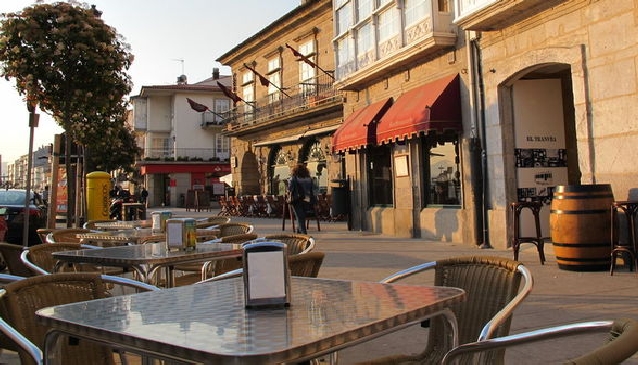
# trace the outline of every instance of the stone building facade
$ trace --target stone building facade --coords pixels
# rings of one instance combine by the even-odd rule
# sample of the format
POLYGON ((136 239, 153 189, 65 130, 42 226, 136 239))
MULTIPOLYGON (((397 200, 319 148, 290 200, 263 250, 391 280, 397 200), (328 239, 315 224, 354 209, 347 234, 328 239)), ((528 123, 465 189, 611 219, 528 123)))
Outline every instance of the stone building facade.
POLYGON ((638 126, 632 119, 637 107, 638 2, 629 0, 555 1, 520 1, 523 7, 518 9, 509 8, 496 1, 479 1, 479 9, 463 12, 462 7, 457 15, 457 23, 471 38, 476 63, 480 63, 484 98, 482 110, 486 144, 487 183, 489 187, 486 205, 489 236, 492 246, 505 247, 510 237, 508 203, 519 200, 541 200, 545 203, 541 216, 544 236, 551 236, 548 220, 552 190, 556 185, 610 184, 616 200, 638 199, 635 178, 638 172, 633 163, 637 156, 638 126))
MULTIPOLYGON (((323 152, 328 179, 347 179, 352 229, 410 237, 507 248, 512 237, 509 204, 515 201, 542 201, 541 223, 544 236, 550 236, 549 213, 553 190, 559 185, 610 184, 616 200, 637 199, 635 159, 638 131, 631 117, 637 106, 637 35, 638 3, 632 0, 395 0, 371 1, 335 0, 331 1, 307 1, 218 60, 234 69, 235 92, 250 98, 246 64, 269 76, 268 59, 280 54, 282 83, 286 88, 298 84, 299 71, 287 65, 296 60, 285 52, 285 42, 299 48, 308 39, 314 39, 315 52, 307 52, 323 68, 334 71, 335 96, 320 109, 287 110, 280 117, 228 125, 234 159, 233 177, 241 193, 275 193, 273 178, 279 162, 306 162, 310 145, 323 152)), ((256 98, 269 94, 254 81, 256 98)), ((530 216, 523 216, 523 233, 529 229, 530 216)))
POLYGON ((231 138, 231 164, 234 188, 237 195, 284 195, 292 167, 298 163, 306 163, 314 181, 315 193, 329 193, 331 180, 341 175, 340 165, 334 162, 330 154, 330 136, 342 121, 343 105, 342 95, 334 87, 334 55, 331 42, 333 31, 331 0, 307 1, 218 58, 218 62, 231 67, 234 78, 232 92, 237 102, 232 110, 228 113, 224 133, 231 138))

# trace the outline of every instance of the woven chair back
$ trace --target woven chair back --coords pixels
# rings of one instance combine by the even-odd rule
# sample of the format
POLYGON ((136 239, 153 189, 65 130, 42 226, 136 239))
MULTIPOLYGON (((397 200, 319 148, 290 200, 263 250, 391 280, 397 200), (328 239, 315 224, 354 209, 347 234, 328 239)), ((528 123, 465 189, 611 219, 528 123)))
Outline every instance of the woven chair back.
POLYGON ((324 252, 314 251, 312 252, 302 253, 294 255, 288 256, 288 265, 292 276, 296 276, 316 278, 317 277, 325 255, 324 252))
MULTIPOLYGON (((114 284, 104 280, 100 274, 80 273, 63 273, 54 275, 47 275, 32 277, 5 285, 5 292, 0 298, 0 314, 9 324, 38 346, 43 346, 48 327, 39 324, 34 314, 37 310, 47 307, 109 297, 114 290, 114 284)), ((112 349, 90 341, 79 340, 79 342, 60 339, 61 353, 64 357, 62 363, 70 365, 82 365, 86 364, 109 365, 115 364, 112 349)), ((18 349, 22 364, 34 364, 32 358, 23 351, 18 349)))
POLYGON ((254 229, 253 225, 247 223, 237 222, 228 222, 230 223, 220 224, 219 227, 219 237, 223 237, 233 235, 252 233, 254 229))
POLYGON ((47 243, 47 235, 48 235, 57 230, 58 229, 54 229, 40 228, 42 229, 37 229, 36 232, 37 233, 39 237, 41 242, 39 243, 47 243))
MULTIPOLYGON (((487 323, 517 295, 520 287, 522 276, 518 269, 520 262, 504 258, 472 256, 440 260, 436 262, 434 285, 460 288, 466 291, 467 300, 452 307, 458 322, 458 332, 459 344, 476 341, 480 334, 483 326, 487 323)), ((430 335, 428 337, 428 343, 425 353, 435 354, 437 359, 441 359, 445 352, 449 349, 447 324, 441 315, 431 319, 430 335)), ((488 356, 490 363, 504 363, 505 349, 492 351, 488 356)), ((497 330, 494 337, 509 335, 511 320, 511 315, 497 330)))
POLYGON ((274 234, 272 235, 267 235, 264 237, 268 240, 273 240, 282 242, 287 245, 287 254, 290 255, 297 255, 297 254, 310 252, 315 246, 315 242, 313 238, 307 235, 301 234, 274 234))
POLYGON ((26 277, 33 276, 33 274, 29 268, 24 264, 20 257, 20 256, 23 251, 23 246, 14 244, 6 243, 0 243, 0 253, 2 256, 7 267, 9 274, 19 276, 26 277))
POLYGON ((62 229, 58 230, 55 230, 52 234, 53 241, 57 243, 67 242, 76 243, 80 243, 81 239, 77 237, 78 234, 83 233, 89 233, 92 231, 88 229, 62 229))

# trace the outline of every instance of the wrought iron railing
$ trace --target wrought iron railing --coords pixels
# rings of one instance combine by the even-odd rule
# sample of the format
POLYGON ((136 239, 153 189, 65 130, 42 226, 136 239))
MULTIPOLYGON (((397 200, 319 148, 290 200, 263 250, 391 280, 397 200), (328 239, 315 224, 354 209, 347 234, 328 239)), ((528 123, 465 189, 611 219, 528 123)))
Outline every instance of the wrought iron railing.
POLYGON ((217 150, 212 148, 187 148, 165 149, 158 149, 146 148, 143 153, 142 160, 149 161, 227 161, 229 158, 229 152, 217 152, 217 150))
POLYGON ((243 104, 225 113, 220 113, 224 118, 223 122, 225 131, 233 131, 248 126, 252 126, 270 121, 284 116, 301 112, 309 109, 336 102, 342 102, 342 93, 333 87, 334 81, 329 75, 323 74, 308 82, 298 84, 295 88, 286 88, 279 92, 246 104, 243 104))

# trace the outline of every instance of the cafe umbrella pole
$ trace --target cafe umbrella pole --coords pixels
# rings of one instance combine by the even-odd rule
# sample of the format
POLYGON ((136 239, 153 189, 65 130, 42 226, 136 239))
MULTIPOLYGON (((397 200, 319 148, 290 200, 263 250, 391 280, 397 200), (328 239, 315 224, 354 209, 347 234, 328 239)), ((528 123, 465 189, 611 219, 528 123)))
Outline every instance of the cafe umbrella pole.
POLYGON ((28 160, 27 171, 26 191, 24 215, 22 243, 24 247, 28 247, 29 243, 29 213, 31 185, 31 173, 33 161, 32 160, 34 132, 34 128, 38 126, 39 118, 39 114, 35 113, 35 104, 27 100, 27 107, 29 111, 29 127, 30 131, 28 155, 27 160, 28 160))

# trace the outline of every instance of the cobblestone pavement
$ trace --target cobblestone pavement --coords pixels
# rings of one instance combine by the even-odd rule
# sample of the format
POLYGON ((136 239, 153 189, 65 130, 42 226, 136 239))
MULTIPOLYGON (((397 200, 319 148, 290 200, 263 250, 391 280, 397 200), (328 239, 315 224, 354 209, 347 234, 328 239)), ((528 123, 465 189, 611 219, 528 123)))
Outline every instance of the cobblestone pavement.
MULTIPOLYGON (((551 243, 545 249, 547 260, 545 265, 540 265, 535 246, 522 244, 519 259, 531 270, 534 280, 534 290, 514 313, 511 333, 576 322, 613 319, 624 316, 638 318, 638 274, 621 265, 612 277, 607 271, 589 272, 559 270, 551 243)), ((511 250, 481 249, 472 245, 458 243, 425 241, 420 239, 399 238, 356 231, 348 231, 345 222, 320 222, 321 230, 317 231, 317 223, 311 220, 308 232, 318 241, 315 250, 326 252, 326 257, 318 276, 326 278, 378 281, 398 270, 420 263, 453 256, 474 255, 486 255, 512 258, 511 250)), ((540 364, 559 363, 568 358, 577 356, 601 344, 605 334, 576 336, 566 339, 559 339, 508 349, 506 355, 507 364, 540 364)), ((427 330, 418 325, 339 352, 339 364, 348 364, 393 353, 418 352, 427 336, 427 330)), ((233 221, 249 222, 255 225, 255 233, 262 234, 282 232, 282 220, 274 218, 242 217, 232 217, 233 221)), ((200 217, 217 214, 216 210, 199 212, 168 208, 177 216, 200 217)), ((5 351, 0 362, 12 364, 12 354, 5 351)), ((634 355, 626 364, 638 364, 638 355, 634 355)), ((291 221, 287 220, 284 225, 287 231, 292 232, 291 221)))

